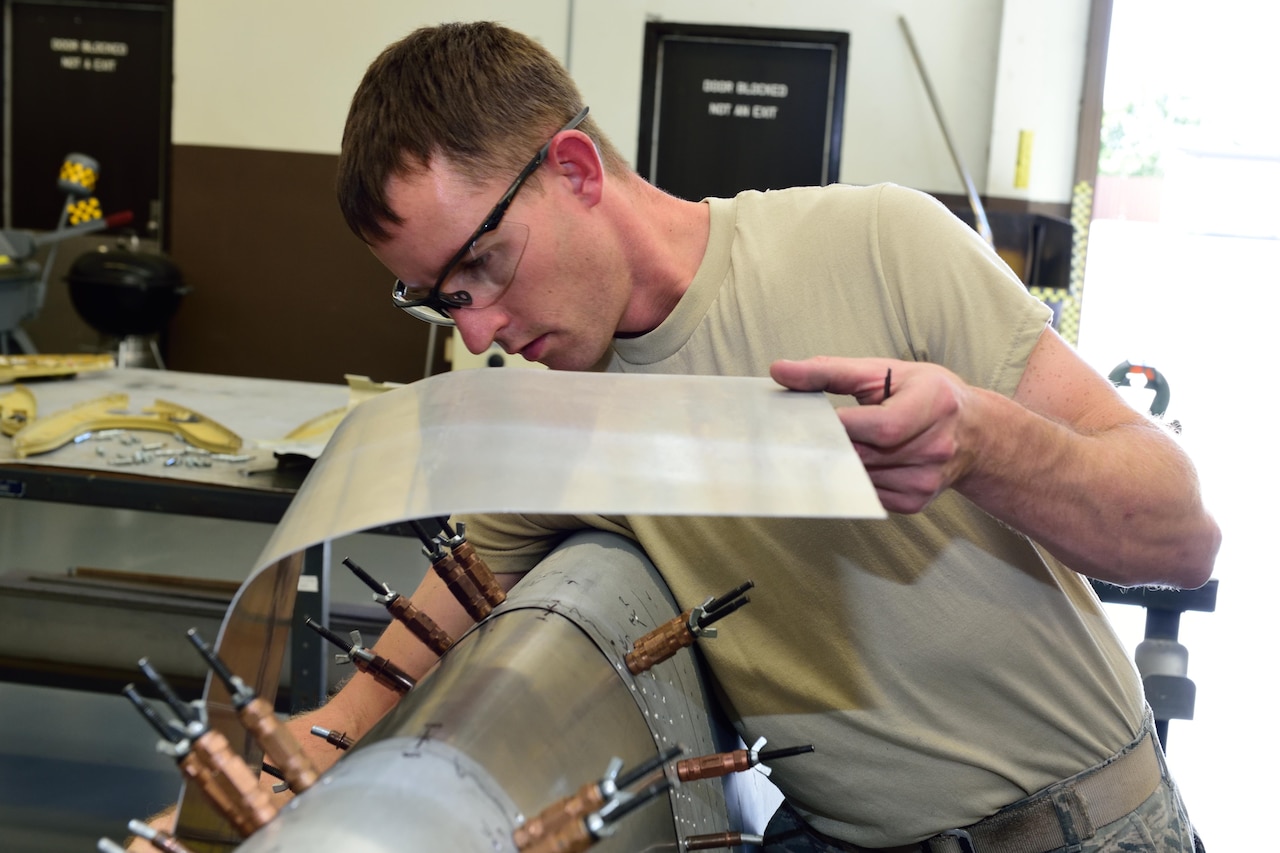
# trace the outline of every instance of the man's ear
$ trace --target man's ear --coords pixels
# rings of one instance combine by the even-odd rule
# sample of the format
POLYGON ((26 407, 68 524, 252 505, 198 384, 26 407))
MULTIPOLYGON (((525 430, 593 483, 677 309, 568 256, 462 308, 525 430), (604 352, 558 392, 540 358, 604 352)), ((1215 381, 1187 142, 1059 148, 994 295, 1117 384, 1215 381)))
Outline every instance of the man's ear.
POLYGON ((577 130, 561 132, 552 142, 549 148, 546 164, 550 166, 554 176, 566 178, 572 194, 589 207, 599 203, 603 191, 604 169, 598 150, 589 135, 577 130))

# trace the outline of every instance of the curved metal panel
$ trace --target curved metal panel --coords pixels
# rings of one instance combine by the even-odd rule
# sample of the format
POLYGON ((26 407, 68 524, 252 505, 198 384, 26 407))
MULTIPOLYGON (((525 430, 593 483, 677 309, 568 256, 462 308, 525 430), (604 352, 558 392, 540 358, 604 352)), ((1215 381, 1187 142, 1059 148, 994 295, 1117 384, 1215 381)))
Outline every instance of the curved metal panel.
POLYGON ((786 391, 768 378, 584 373, 549 371, 471 370, 442 374, 385 392, 353 409, 339 426, 260 557, 259 567, 336 536, 407 520, 474 512, 506 512, 879 518, 885 516, 874 489, 828 399, 823 394, 786 391))
MULTIPOLYGON (((274 703, 289 634, 298 580, 302 568, 303 554, 299 553, 284 558, 255 575, 240 588, 233 600, 219 632, 218 653, 229 669, 242 677, 266 703, 274 703)), ((239 837, 231 825, 212 807, 207 798, 190 784, 184 783, 179 803, 178 820, 184 838, 218 849, 237 843, 239 837)), ((226 686, 211 674, 206 678, 204 698, 210 728, 222 733, 237 753, 253 767, 261 760, 261 749, 239 720, 226 686)))
POLYGON ((238 849, 244 853, 281 853, 287 851, 341 851, 348 853, 396 853, 437 850, 455 853, 515 853, 511 830, 516 814, 514 806, 483 766, 444 742, 397 736, 383 740, 345 758, 302 796, 296 798, 274 819, 238 849))
MULTIPOLYGON (((556 550, 512 591, 506 603, 456 642, 437 667, 315 785, 239 848, 244 853, 299 851, 487 850, 514 851, 511 835, 523 820, 601 776, 613 757, 633 768, 675 744, 695 756, 733 747, 718 741, 695 658, 686 650, 640 676, 631 676, 622 659, 634 640, 679 612, 652 564, 633 543, 607 533, 578 534, 556 550)), ((722 779, 686 784, 618 821, 615 831, 594 848, 603 852, 674 848, 683 836, 729 830, 722 779)))
MULTIPOLYGON (((597 531, 578 533, 552 553, 516 587, 511 597, 495 614, 526 607, 540 608, 563 616, 586 633, 609 662, 616 677, 625 684, 651 732, 658 751, 679 745, 692 754, 704 754, 732 747, 716 741, 709 701, 693 651, 683 652, 640 676, 632 676, 623 659, 635 640, 681 612, 652 563, 632 541, 597 531)), ((676 788, 671 794, 677 825, 688 833, 721 831, 724 827, 725 800, 720 783, 703 783, 676 788), (695 829, 714 823, 715 829, 695 829)))

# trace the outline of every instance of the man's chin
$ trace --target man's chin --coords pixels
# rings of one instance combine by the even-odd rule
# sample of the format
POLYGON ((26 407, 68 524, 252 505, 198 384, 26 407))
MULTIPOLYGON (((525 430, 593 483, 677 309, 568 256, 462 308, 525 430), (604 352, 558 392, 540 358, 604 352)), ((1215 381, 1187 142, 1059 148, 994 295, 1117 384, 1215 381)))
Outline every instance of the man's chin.
POLYGON ((539 362, 551 370, 564 371, 593 372, 601 372, 605 370, 609 361, 610 351, 607 347, 598 355, 593 357, 579 349, 566 352, 562 350, 549 350, 541 354, 539 362))

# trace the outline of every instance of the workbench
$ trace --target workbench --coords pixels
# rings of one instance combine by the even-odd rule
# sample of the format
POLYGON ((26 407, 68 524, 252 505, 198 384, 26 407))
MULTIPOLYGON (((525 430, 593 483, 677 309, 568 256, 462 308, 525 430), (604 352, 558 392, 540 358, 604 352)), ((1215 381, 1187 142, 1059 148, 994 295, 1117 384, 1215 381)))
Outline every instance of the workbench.
MULTIPOLYGON (((150 462, 121 465, 118 457, 135 446, 91 437, 43 454, 17 459, 11 437, 0 437, 0 485, 10 497, 50 500, 272 522, 276 522, 301 480, 277 469, 271 445, 310 419, 347 406, 349 394, 346 386, 141 369, 119 368, 80 374, 72 378, 23 382, 36 399, 40 419, 109 395, 127 394, 130 412, 139 413, 159 399, 177 403, 226 426, 242 438, 245 446, 236 453, 250 458, 242 462, 212 464, 208 467, 163 464, 173 456, 155 452, 150 462)), ((182 443, 161 432, 133 431, 143 444, 162 441, 168 448, 180 448, 182 443)), ((0 385, 0 395, 13 387, 0 385)))
MULTIPOLYGON (((184 444, 166 433, 137 430, 106 437, 91 435, 46 453, 17 459, 11 437, 0 435, 0 677, 10 680, 115 691, 138 656, 145 653, 190 691, 198 688, 203 669, 181 634, 189 626, 215 637, 227 602, 306 475, 310 459, 300 454, 286 456, 293 464, 277 464, 279 441, 302 424, 349 405, 348 386, 117 367, 67 378, 24 382, 37 401, 37 419, 113 394, 127 394, 129 411, 137 414, 158 399, 181 405, 228 428, 243 439, 243 448, 221 460, 209 457, 198 467, 185 464, 184 444), (144 572, 94 571, 89 567, 113 564, 112 555, 86 564, 83 552, 75 554, 76 570, 57 564, 62 516, 77 520, 83 506, 123 512, 132 531, 113 544, 112 520, 66 524, 66 535, 103 541, 103 554, 153 548, 153 531, 166 522, 158 516, 139 520, 137 513, 185 516, 202 522, 175 520, 177 544, 165 544, 165 579, 144 572), (157 442, 165 448, 148 451, 143 462, 122 463, 157 442)), ((291 652, 289 706, 315 706, 328 688, 327 649, 310 631, 299 631, 291 652)), ((297 604, 299 617, 329 620, 328 544, 311 549, 297 604)), ((364 609, 358 608, 344 620, 376 635, 378 624, 362 626, 364 609)), ((151 564, 141 556, 117 557, 113 561, 149 570, 151 564)), ((0 385, 0 396, 15 386, 0 385)))

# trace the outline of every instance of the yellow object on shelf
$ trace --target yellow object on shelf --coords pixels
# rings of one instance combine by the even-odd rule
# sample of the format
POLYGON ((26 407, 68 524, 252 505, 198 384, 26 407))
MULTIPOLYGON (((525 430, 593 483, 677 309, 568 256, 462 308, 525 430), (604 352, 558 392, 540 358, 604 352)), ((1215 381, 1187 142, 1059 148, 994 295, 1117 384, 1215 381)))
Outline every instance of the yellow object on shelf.
POLYGON ((63 446, 82 434, 107 429, 126 429, 164 432, 178 435, 194 446, 215 453, 234 453, 242 447, 243 441, 238 435, 220 424, 188 408, 159 399, 141 413, 127 413, 128 398, 127 394, 113 394, 85 402, 28 424, 13 435, 13 447, 16 457, 21 458, 48 452, 63 446))
POLYGON ((343 407, 322 414, 307 421, 290 431, 284 438, 284 443, 295 442, 306 442, 320 440, 327 440, 350 409, 343 407))
POLYGON ((111 354, 95 355, 38 354, 34 355, 20 355, 0 356, 0 384, 26 379, 70 375, 82 372, 109 369, 115 366, 114 358, 111 354))
POLYGON ((36 419, 36 400, 31 391, 21 384, 17 384, 11 391, 0 394, 0 432, 5 435, 12 436, 36 419))
POLYGON ((280 441, 270 443, 276 445, 327 441, 339 424, 352 409, 365 400, 391 389, 400 387, 399 383, 385 382, 375 382, 365 375, 343 374, 348 386, 349 396, 348 403, 345 407, 329 411, 310 419, 292 430, 280 441))

